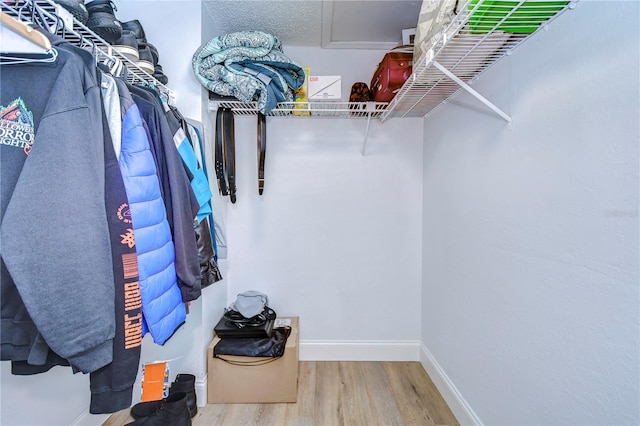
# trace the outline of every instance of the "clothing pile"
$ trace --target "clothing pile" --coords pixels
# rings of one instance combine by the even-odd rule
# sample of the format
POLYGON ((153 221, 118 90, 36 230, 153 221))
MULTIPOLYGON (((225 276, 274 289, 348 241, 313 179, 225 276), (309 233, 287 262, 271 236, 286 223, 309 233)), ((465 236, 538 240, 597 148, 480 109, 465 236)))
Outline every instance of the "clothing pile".
POLYGON ((202 85, 210 91, 222 96, 232 96, 245 103, 257 101, 259 111, 266 115, 276 106, 278 102, 291 101, 295 99, 294 91, 303 85, 305 77, 304 70, 284 54, 281 42, 276 36, 258 31, 241 31, 214 38, 197 49, 192 58, 192 65, 195 75, 202 85))
POLYGON ((214 225, 208 179, 204 165, 202 132, 166 102, 166 97, 153 88, 132 85, 98 67, 93 54, 41 29, 49 39, 57 56, 54 62, 39 62, 28 57, 16 61, 16 54, 6 55, 0 62, 0 146, 1 292, 1 359, 12 361, 12 373, 25 375, 42 373, 57 365, 71 366, 74 372, 90 373, 90 413, 112 413, 131 405, 133 386, 138 370, 143 335, 149 331, 155 343, 163 345, 187 319, 186 303, 200 297, 203 288, 221 279, 216 262, 214 225))

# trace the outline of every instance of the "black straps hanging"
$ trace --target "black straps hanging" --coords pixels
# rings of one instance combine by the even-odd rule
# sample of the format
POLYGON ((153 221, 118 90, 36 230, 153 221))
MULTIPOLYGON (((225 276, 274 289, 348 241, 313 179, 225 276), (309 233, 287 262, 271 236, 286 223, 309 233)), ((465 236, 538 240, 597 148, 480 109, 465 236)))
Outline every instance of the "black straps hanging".
POLYGON ((236 203, 236 192, 235 169, 235 134, 234 115, 232 109, 225 109, 223 119, 224 146, 223 144, 225 164, 225 171, 230 199, 232 203, 236 203))
MULTIPOLYGON (((232 203, 236 203, 236 191, 235 140, 234 113, 230 108, 221 107, 217 109, 216 118, 215 143, 215 169, 219 192, 223 196, 229 196, 232 203)), ((264 192, 266 144, 266 116, 258 112, 257 119, 257 147, 258 191, 261 196, 264 192)))
POLYGON ((257 143, 258 165, 258 187, 259 195, 263 195, 264 185, 264 168, 265 164, 266 142, 266 116, 261 113, 258 113, 257 118, 257 143))
POLYGON ((219 191, 222 196, 229 196, 232 203, 236 202, 235 160, 235 137, 234 118, 233 111, 228 108, 218 108, 216 116, 215 155, 215 168, 219 191))
POLYGON ((218 108, 216 115, 215 153, 215 169, 219 192, 223 196, 228 196, 228 191, 225 173, 224 164, 225 162, 223 154, 224 138, 224 122, 225 108, 218 108))

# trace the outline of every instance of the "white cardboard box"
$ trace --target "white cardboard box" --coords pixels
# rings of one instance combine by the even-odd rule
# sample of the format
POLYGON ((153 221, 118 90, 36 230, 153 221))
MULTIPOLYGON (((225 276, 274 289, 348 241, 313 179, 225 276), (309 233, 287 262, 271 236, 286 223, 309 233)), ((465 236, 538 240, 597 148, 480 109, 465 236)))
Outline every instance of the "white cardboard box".
POLYGON ((341 76, 309 76, 308 87, 309 100, 336 100, 340 101, 342 99, 341 90, 341 76))

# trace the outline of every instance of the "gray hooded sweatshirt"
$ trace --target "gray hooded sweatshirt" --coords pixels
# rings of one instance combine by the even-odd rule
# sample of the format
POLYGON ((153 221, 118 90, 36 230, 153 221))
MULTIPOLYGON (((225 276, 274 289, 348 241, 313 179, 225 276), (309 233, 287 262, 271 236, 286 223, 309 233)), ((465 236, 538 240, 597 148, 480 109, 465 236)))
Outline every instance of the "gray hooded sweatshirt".
POLYGON ((27 361, 33 365, 44 365, 49 348, 70 362, 76 371, 91 372, 111 362, 115 329, 114 308, 114 285, 110 241, 105 210, 103 137, 100 123, 94 122, 91 101, 100 102, 99 89, 86 73, 86 68, 77 56, 58 48, 58 60, 52 64, 35 63, 0 65, 2 80, 0 87, 0 212, 1 300, 1 360, 27 361))

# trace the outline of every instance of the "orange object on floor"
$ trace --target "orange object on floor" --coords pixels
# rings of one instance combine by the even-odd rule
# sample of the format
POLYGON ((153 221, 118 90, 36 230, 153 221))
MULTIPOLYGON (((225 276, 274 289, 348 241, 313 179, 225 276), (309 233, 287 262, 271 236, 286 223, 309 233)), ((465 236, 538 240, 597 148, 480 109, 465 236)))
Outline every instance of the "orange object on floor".
POLYGON ((167 367, 165 362, 159 362, 157 363, 145 364, 144 368, 142 384, 142 389, 141 402, 161 400, 163 397, 164 388, 168 378, 168 374, 167 367))

